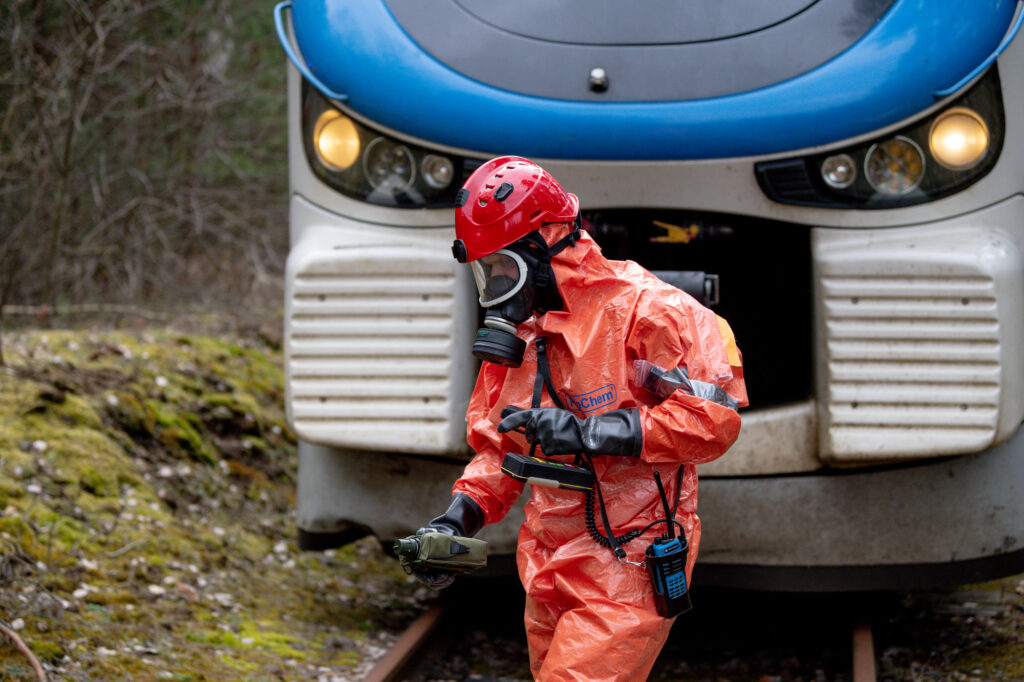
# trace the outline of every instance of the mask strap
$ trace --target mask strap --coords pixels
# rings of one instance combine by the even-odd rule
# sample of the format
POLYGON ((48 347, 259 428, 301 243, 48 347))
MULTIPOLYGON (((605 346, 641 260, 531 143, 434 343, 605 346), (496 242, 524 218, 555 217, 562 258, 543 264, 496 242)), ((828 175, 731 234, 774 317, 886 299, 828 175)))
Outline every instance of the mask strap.
POLYGON ((537 337, 535 343, 537 351, 537 373, 535 378, 533 395, 531 405, 532 408, 539 408, 541 404, 542 390, 546 388, 551 399, 558 408, 565 409, 564 405, 560 399, 554 386, 550 371, 546 350, 546 337, 537 337))
POLYGON ((582 219, 580 214, 577 214, 572 231, 567 235, 553 245, 548 250, 549 256, 553 256, 565 248, 574 246, 580 238, 582 234, 582 219))

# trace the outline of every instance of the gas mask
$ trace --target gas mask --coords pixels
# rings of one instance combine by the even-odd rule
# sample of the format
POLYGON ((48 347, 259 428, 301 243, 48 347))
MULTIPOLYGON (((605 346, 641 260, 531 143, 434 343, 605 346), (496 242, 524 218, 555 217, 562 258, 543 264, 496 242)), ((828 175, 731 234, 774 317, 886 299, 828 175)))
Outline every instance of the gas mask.
POLYGON ((478 330, 473 347, 473 355, 482 360, 507 367, 520 367, 527 343, 516 336, 517 327, 538 311, 561 308, 561 299, 558 294, 550 264, 551 253, 541 237, 534 233, 506 247, 470 263, 480 296, 479 304, 486 309, 483 326, 478 330))

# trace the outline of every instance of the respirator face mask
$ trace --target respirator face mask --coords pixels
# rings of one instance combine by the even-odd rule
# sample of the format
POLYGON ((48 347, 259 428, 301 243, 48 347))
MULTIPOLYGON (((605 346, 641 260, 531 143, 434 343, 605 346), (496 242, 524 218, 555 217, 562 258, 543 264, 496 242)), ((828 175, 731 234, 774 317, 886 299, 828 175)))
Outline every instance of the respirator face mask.
POLYGON ((546 261, 541 262, 529 248, 519 249, 514 246, 494 252, 470 263, 480 296, 479 304, 486 309, 483 327, 478 330, 473 346, 473 355, 482 360, 507 367, 518 367, 522 364, 526 342, 516 336, 517 326, 526 320, 534 313, 538 290, 537 273, 542 269, 549 278, 550 266, 546 261))

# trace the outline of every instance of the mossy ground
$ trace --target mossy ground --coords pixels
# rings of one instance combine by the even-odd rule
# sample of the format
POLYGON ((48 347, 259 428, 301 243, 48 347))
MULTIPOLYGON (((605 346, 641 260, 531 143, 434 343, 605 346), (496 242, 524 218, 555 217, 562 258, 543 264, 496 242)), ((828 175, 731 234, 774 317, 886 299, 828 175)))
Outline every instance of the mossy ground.
MULTIPOLYGON (((405 626, 420 609, 417 588, 371 539, 324 555, 299 553, 294 546, 295 441, 282 413, 283 387, 280 351, 260 339, 239 340, 157 329, 138 332, 31 331, 5 335, 6 367, 0 368, 0 622, 14 628, 56 680, 176 680, 345 679, 368 652, 384 646, 381 638, 405 626)), ((0 680, 36 679, 26 659, 6 637, 0 637, 0 680)))

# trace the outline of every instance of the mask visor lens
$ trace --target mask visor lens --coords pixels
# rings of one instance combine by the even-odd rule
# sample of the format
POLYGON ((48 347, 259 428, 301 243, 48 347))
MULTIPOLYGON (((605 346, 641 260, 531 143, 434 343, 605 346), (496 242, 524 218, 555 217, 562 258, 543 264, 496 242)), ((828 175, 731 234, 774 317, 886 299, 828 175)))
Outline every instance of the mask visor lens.
POLYGON ((479 302, 481 306, 488 307, 498 304, 510 298, 521 289, 526 280, 527 268, 521 257, 510 251, 500 250, 470 263, 480 295, 479 302))

